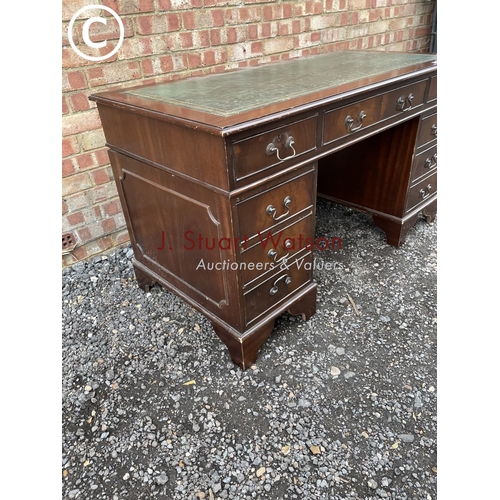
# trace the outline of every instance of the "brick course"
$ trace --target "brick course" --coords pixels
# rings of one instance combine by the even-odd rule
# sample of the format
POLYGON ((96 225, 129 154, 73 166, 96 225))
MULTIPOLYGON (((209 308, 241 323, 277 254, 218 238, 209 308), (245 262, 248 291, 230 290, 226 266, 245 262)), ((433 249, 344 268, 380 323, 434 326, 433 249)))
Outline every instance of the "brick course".
MULTIPOLYGON (((63 256, 63 265, 69 265, 128 242, 128 235, 105 147, 105 141, 95 104, 87 100, 91 93, 134 85, 186 78, 192 75, 220 72, 230 69, 329 51, 365 49, 426 52, 429 46, 432 16, 436 1, 417 0, 113 0, 64 0, 62 16, 62 156, 63 232, 75 232, 78 243, 72 253, 63 256), (69 44, 68 30, 71 17, 82 7, 99 3, 111 8, 120 16, 125 28, 124 42, 116 54, 104 61, 89 61, 79 56, 69 44)), ((118 41, 117 21, 106 12, 107 25, 94 23, 89 31, 92 42, 108 41, 106 47, 94 49, 84 46, 82 32, 83 23, 91 15, 99 15, 98 11, 90 11, 75 21, 72 35, 78 48, 87 55, 103 55, 109 53, 118 41)))

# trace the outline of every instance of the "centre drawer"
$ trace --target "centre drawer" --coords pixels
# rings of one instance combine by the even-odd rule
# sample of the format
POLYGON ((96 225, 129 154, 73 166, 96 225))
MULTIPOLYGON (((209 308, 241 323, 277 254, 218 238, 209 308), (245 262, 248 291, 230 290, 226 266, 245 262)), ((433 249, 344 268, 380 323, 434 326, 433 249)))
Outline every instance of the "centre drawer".
POLYGON ((427 80, 422 80, 370 98, 350 104, 346 106, 325 112, 323 124, 323 144, 328 144, 357 132, 362 131, 383 121, 423 105, 427 80))
POLYGON ((312 280, 312 263, 313 255, 311 251, 307 251, 298 255, 297 259, 285 266, 279 268, 279 271, 271 276, 266 280, 253 288, 248 290, 244 294, 245 322, 248 325, 281 303, 294 292, 312 280))
POLYGON ((250 137, 246 137, 232 143, 233 168, 235 180, 239 181, 270 168, 280 163, 287 163, 291 160, 315 149, 316 145, 317 113, 315 115, 283 125, 250 137))
POLYGON ((305 172, 267 188, 236 203, 237 210, 238 232, 241 239, 256 239, 259 232, 264 233, 294 216, 313 207, 316 189, 315 178, 315 166, 310 166, 305 172))

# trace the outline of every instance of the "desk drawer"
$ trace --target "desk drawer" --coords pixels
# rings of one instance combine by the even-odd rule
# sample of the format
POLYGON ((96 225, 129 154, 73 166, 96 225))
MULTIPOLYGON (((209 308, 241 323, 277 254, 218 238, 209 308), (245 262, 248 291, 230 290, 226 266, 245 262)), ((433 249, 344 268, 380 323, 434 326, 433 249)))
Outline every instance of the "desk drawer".
POLYGON ((437 147, 436 145, 420 153, 415 157, 412 171, 411 180, 412 182, 415 181, 421 177, 430 173, 434 171, 437 167, 437 147))
POLYGON ((437 193, 437 171, 434 174, 422 180, 410 188, 410 192, 408 198, 407 207, 407 211, 411 210, 420 204, 423 203, 437 193))
POLYGON ((350 104, 341 108, 325 112, 323 126, 323 145, 368 128, 382 121, 393 117, 420 106, 423 105, 427 80, 423 80, 374 97, 350 104))
POLYGON ((422 119, 420 124, 420 128, 418 133, 417 144, 417 148, 425 145, 433 141, 437 140, 437 113, 436 113, 422 119))
POLYGON ((273 231, 261 232, 256 242, 247 249, 242 252, 242 261, 244 264, 242 272, 244 285, 246 285, 261 275, 274 269, 276 271, 283 262, 293 261, 297 256, 300 251, 305 249, 308 244, 314 237, 315 224, 312 212, 297 221, 292 222, 289 226, 273 231), (312 239, 308 242, 308 238, 312 239))
POLYGON ((262 233, 287 220, 302 211, 313 206, 315 194, 315 171, 314 169, 288 180, 284 181, 237 203, 237 215, 240 238, 253 238, 259 231, 262 233))
POLYGON ((287 269, 281 269, 266 280, 260 284, 244 293, 245 320, 247 325, 275 307, 299 288, 312 280, 312 252, 301 253, 298 258, 291 264, 287 264, 287 269))
POLYGON ((428 102, 433 102, 431 101, 437 100, 437 76, 435 76, 430 79, 430 83, 428 97, 428 102))
POLYGON ((240 180, 269 168, 280 163, 286 163, 293 158, 298 157, 316 148, 317 114, 310 117, 281 126, 254 136, 237 141, 232 144, 233 166, 236 180, 240 180))

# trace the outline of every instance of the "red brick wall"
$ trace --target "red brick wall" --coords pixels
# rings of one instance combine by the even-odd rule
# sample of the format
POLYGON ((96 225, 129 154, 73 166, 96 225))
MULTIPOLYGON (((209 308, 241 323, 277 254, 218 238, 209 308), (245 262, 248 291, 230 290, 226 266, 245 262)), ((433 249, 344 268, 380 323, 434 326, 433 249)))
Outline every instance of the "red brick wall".
MULTIPOLYGON (((62 233, 74 233, 78 246, 69 254, 63 255, 63 266, 102 253, 129 240, 104 144, 105 140, 95 104, 88 101, 87 95, 112 88, 180 78, 266 62, 328 51, 369 49, 426 52, 429 47, 434 0, 306 0, 302 1, 270 0, 63 0, 62 69, 62 158, 62 233), (117 53, 107 60, 99 62, 89 61, 78 55, 69 44, 68 29, 71 18, 84 5, 104 4, 119 14, 124 26, 124 41, 117 53)), ((106 55, 119 38, 118 24, 110 18, 106 25, 93 24, 89 35, 93 42, 108 40, 108 46, 98 51, 106 55)), ((82 26, 86 19, 83 15, 77 19, 73 27, 73 39, 82 52, 90 54, 82 39, 82 26)))

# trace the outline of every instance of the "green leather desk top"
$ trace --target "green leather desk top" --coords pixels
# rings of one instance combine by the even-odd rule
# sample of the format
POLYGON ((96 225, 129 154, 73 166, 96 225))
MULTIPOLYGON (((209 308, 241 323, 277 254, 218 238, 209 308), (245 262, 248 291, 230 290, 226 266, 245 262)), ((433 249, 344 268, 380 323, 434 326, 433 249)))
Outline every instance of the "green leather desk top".
POLYGON ((428 54, 402 53, 374 51, 343 51, 305 57, 217 74, 191 78, 122 91, 122 94, 130 95, 223 117, 228 117, 323 90, 342 86, 361 79, 371 78, 396 70, 400 71, 422 63, 431 63, 436 60, 436 55, 428 54))

